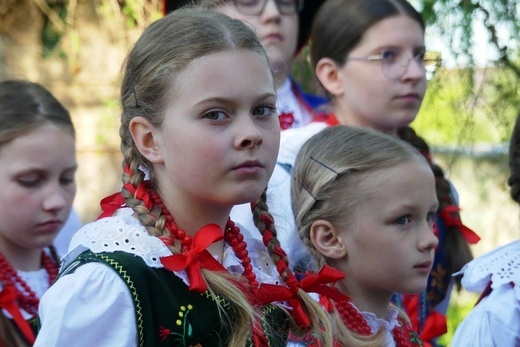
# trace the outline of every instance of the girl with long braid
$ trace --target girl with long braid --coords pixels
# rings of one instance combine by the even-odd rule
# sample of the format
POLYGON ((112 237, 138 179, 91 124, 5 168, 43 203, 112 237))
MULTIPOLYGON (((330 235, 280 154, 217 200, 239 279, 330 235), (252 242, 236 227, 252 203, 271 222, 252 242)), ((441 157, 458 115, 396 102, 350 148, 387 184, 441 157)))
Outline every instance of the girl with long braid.
MULTIPOLYGON (((326 264, 343 272, 346 276, 335 285, 342 295, 321 297, 320 301, 333 315, 334 335, 339 346, 368 346, 389 347, 422 346, 405 313, 397 309, 391 302, 393 293, 418 293, 424 290, 433 263, 434 251, 438 241, 433 232, 433 223, 438 204, 433 173, 424 157, 410 145, 392 136, 366 128, 339 125, 324 130, 310 138, 303 146, 298 154, 292 174, 293 182, 291 192, 293 208, 300 237, 314 259, 316 268, 326 264)), ((310 338, 293 345, 317 345, 310 338)))
POLYGON ((75 148, 75 131, 69 112, 53 95, 40 84, 22 80, 5 80, 0 83, 0 174, 0 203, 2 207, 0 211, 0 347, 23 347, 32 346, 36 337, 39 302, 41 297, 58 275, 59 258, 53 244, 54 239, 65 223, 69 215, 76 192, 75 174, 77 167, 75 148))
POLYGON ((264 50, 253 32, 242 22, 216 12, 185 8, 178 10, 151 24, 135 43, 124 64, 120 98, 122 109, 120 133, 123 162, 122 191, 101 201, 103 212, 99 220, 82 228, 74 237, 59 278, 43 298, 40 314, 42 325, 35 346, 285 346, 289 331, 298 334, 311 330, 320 330, 324 346, 331 346, 329 321, 318 304, 301 289, 298 281, 289 269, 287 257, 277 241, 274 223, 264 201, 266 186, 276 161, 280 133, 275 106, 276 96, 273 75, 264 50), (261 236, 255 237, 228 218, 233 205, 257 200, 254 209, 261 236))

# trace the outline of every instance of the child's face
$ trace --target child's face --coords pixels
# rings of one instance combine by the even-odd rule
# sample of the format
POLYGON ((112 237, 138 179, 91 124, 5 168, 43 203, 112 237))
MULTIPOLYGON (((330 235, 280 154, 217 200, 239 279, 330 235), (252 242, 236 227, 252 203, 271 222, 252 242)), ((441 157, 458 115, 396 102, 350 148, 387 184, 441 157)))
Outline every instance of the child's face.
POLYGON ((272 66, 275 71, 282 69, 289 72, 296 49, 298 36, 299 15, 289 15, 281 14, 276 5, 275 1, 267 0, 264 8, 261 14, 257 15, 245 15, 235 8, 231 1, 224 2, 216 8, 218 11, 238 19, 251 26, 256 33, 268 55, 272 66))
POLYGON ((421 105, 426 89, 426 73, 423 65, 412 59, 402 76, 392 80, 383 74, 381 61, 368 61, 348 60, 348 57, 357 58, 365 58, 372 55, 379 55, 383 51, 400 51, 408 57, 414 57, 425 48, 423 31, 418 22, 407 16, 394 16, 383 20, 368 29, 357 46, 348 54, 347 61, 338 71, 342 86, 341 92, 337 96, 338 108, 356 125, 365 126, 389 133, 394 133, 397 128, 407 125, 415 119, 421 105))
POLYGON ((73 136, 68 130, 50 124, 39 127, 24 135, 18 137, 0 148, 0 215, 0 247, 14 247, 22 250, 42 248, 51 244, 54 238, 65 222, 70 212, 76 191, 75 174, 77 166, 75 152, 75 140, 73 136))
POLYGON ((162 127, 156 130, 157 142, 161 157, 153 166, 164 201, 172 198, 171 205, 180 202, 189 206, 205 206, 209 209, 218 206, 231 207, 236 204, 255 201, 265 189, 274 167, 278 152, 280 131, 276 109, 276 98, 273 77, 265 57, 256 52, 245 50, 234 50, 211 54, 193 61, 174 80, 176 93, 166 111, 162 127))
POLYGON ((363 292, 362 297, 377 296, 389 298, 392 292, 405 293, 417 293, 424 290, 434 257, 434 249, 438 243, 437 239, 432 230, 433 220, 438 206, 435 189, 434 177, 430 167, 424 162, 415 160, 407 161, 395 167, 373 173, 362 183, 365 194, 362 201, 353 213, 348 225, 353 226, 351 230, 340 230, 346 244, 346 256, 339 263, 339 267, 346 275, 344 282, 350 290, 354 290, 353 297, 363 292))

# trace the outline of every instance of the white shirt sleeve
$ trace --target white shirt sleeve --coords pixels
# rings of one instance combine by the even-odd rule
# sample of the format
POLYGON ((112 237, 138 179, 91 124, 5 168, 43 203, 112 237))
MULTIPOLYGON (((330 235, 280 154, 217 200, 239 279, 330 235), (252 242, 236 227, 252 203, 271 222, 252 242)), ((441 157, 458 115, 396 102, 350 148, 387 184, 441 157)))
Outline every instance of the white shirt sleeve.
POLYGON ((137 336, 134 304, 127 286, 117 273, 105 265, 97 263, 91 263, 80 266, 74 273, 66 275, 59 279, 43 296, 40 303, 39 313, 41 322, 41 329, 38 334, 34 347, 84 347, 106 347, 121 346, 130 347, 137 346, 137 336))
POLYGON ((492 290, 491 294, 478 303, 459 325, 451 342, 451 346, 458 347, 513 347, 520 346, 520 303, 514 294, 514 288, 511 286, 501 286, 492 290))

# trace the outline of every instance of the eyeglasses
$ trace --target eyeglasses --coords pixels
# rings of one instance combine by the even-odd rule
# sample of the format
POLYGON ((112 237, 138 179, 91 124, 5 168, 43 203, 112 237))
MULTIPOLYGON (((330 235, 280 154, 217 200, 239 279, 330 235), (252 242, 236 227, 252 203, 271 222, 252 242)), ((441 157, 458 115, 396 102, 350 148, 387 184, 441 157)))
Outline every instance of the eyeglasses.
MULTIPOLYGON (((264 10, 266 4, 268 0, 229 0, 229 2, 232 2, 238 12, 244 15, 256 16, 261 15, 264 10)), ((280 14, 285 15, 295 15, 302 11, 303 5, 303 0, 273 0, 275 3, 280 14)))
POLYGON ((380 61, 383 75, 390 80, 397 80, 403 76, 408 68, 412 59, 418 63, 426 72, 426 67, 434 67, 440 65, 441 61, 433 52, 421 51, 413 57, 409 57, 403 50, 395 49, 383 49, 380 54, 374 55, 370 55, 366 57, 347 57, 346 60, 361 61, 366 61, 370 62, 375 61, 380 61))

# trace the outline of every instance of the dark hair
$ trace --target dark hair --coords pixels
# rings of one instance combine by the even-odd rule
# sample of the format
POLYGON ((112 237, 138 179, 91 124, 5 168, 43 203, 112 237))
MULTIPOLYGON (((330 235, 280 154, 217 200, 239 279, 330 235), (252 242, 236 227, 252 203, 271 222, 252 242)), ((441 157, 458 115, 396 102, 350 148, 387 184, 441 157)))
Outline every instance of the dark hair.
POLYGON ((510 193, 511 197, 515 202, 520 203, 520 112, 515 122, 511 136, 509 148, 509 163, 510 175, 508 180, 508 184, 510 187, 510 193))
POLYGON ((402 15, 406 15, 417 21, 423 30, 425 30, 425 24, 420 14, 405 0, 328 0, 321 7, 315 17, 312 27, 310 41, 311 39, 310 56, 312 65, 314 70, 321 58, 330 58, 340 66, 344 64, 348 55, 360 41, 367 30, 379 22, 389 17, 402 15))
POLYGON ((17 80, 8 80, 0 82, 0 122, 2 125, 0 128, 0 146, 4 145, 17 137, 26 133, 39 126, 49 123, 68 129, 74 135, 75 133, 72 121, 69 113, 59 101, 47 90, 39 84, 27 81, 17 80))

